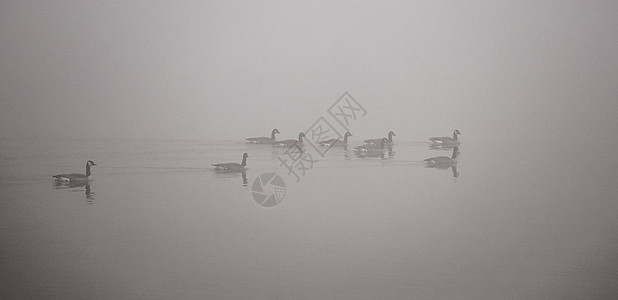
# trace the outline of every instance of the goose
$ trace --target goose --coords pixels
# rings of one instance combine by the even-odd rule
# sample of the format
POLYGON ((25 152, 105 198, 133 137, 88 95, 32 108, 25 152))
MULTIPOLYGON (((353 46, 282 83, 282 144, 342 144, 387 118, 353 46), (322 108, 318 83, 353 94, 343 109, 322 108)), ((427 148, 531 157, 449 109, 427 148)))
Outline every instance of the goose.
POLYGON ((248 153, 244 153, 243 156, 242 162, 240 164, 236 163, 226 163, 212 164, 215 168, 217 170, 238 171, 241 171, 246 169, 247 163, 246 163, 248 156, 249 158, 248 153))
POLYGON ((55 178, 56 178, 55 181, 60 182, 73 182, 71 183, 80 182, 86 182, 91 179, 91 174, 90 167, 92 166, 96 166, 96 165, 92 160, 88 160, 86 164, 86 175, 77 173, 66 174, 62 174, 51 176, 55 178))
POLYGON ((460 135, 461 134, 459 130, 455 129, 453 132, 453 137, 430 137, 429 140, 430 140, 435 144, 459 144, 458 135, 460 135))
MULTIPOLYGON (((389 131, 388 134, 388 138, 387 142, 388 144, 392 144, 393 143, 393 139, 392 137, 397 135, 392 131, 389 131)), ((375 144, 379 143, 382 139, 378 139, 380 138, 376 139, 369 139, 364 141, 365 143, 370 144, 375 144)))
POLYGON ((388 142, 387 138, 378 139, 379 142, 376 144, 367 144, 355 147, 355 151, 363 153, 371 152, 375 152, 380 151, 380 152, 384 151, 385 144, 389 143, 388 142))
POLYGON ((353 135, 349 132, 346 132, 344 135, 343 141, 339 139, 332 139, 324 141, 319 142, 321 146, 325 146, 329 147, 334 146, 346 146, 348 142, 348 137, 353 135))
POLYGON ((429 165, 443 165, 447 167, 458 162, 458 157, 459 151, 458 147, 453 147, 453 152, 451 157, 443 156, 439 156, 425 159, 424 161, 429 165))
POLYGON ((275 134, 281 133, 276 128, 272 130, 270 138, 266 137, 256 137, 248 138, 246 139, 248 143, 265 144, 271 144, 275 142, 276 141, 275 136, 275 134))
POLYGON ((280 141, 274 142, 279 146, 286 147, 290 147, 297 143, 297 142, 301 144, 303 143, 303 137, 307 137, 306 136, 304 132, 300 132, 298 138, 298 140, 291 139, 280 141))
POLYGON ((384 159, 385 155, 386 146, 385 144, 389 141, 385 138, 383 138, 377 145, 375 144, 366 144, 361 146, 357 146, 355 149, 355 154, 360 157, 367 157, 380 158, 384 159))

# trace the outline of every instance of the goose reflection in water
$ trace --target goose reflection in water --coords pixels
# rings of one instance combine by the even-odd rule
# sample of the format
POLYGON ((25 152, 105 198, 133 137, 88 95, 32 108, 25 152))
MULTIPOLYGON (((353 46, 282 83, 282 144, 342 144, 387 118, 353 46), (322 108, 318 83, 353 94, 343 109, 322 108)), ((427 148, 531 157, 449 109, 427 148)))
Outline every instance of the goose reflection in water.
POLYGON ((424 161, 426 164, 426 168, 433 168, 445 170, 449 168, 452 168, 453 177, 458 177, 459 173, 457 169, 458 157, 460 152, 458 146, 454 146, 451 157, 443 156, 438 156, 425 159, 424 161))
POLYGON ((238 178, 239 174, 242 179, 242 185, 246 187, 248 186, 247 171, 245 170, 240 171, 234 170, 216 170, 215 168, 215 175, 216 179, 221 180, 229 180, 238 178))
POLYGON ((389 158, 393 158, 395 153, 393 150, 393 145, 391 144, 387 146, 388 156, 389 158))
POLYGON ((62 189, 68 189, 72 191, 73 192, 77 192, 84 191, 85 197, 86 195, 86 200, 87 204, 91 204, 94 200, 94 193, 89 183, 90 182, 70 182, 54 181, 54 188, 59 190, 62 189), (83 186, 84 190, 78 188, 82 188, 83 186))

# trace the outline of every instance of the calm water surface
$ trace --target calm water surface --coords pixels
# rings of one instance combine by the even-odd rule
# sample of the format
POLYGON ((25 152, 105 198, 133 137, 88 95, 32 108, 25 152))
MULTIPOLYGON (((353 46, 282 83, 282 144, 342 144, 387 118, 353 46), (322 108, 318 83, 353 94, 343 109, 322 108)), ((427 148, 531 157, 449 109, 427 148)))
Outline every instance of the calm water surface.
MULTIPOLYGON (((609 299, 618 294, 618 231, 617 162, 612 148, 562 142, 545 146, 525 146, 512 140, 490 143, 464 131, 457 170, 424 167, 423 159, 434 156, 451 156, 451 150, 431 149, 425 140, 400 138, 384 157, 358 157, 352 149, 330 149, 323 158, 313 154, 317 161, 298 183, 279 162, 286 149, 228 141, 194 140, 159 141, 52 139, 3 139, 0 145, 0 257, 3 271, 0 280, 1 294, 18 298, 129 298, 335 299, 609 299), (288 186, 283 202, 267 209, 254 202, 250 190, 254 179, 264 172, 277 172, 288 186), (94 179, 88 186, 55 186, 51 176, 59 173, 84 172, 86 160, 95 160, 94 179), (214 172, 211 163, 240 162, 243 151, 249 153, 247 174, 214 172)), ((355 136, 353 144, 363 139, 355 136)))

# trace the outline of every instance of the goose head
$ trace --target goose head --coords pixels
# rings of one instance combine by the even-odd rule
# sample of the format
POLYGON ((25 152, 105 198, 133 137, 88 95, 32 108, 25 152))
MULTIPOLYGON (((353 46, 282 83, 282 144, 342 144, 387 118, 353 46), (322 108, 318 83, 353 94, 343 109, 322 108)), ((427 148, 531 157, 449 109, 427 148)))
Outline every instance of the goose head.
POLYGON ((460 131, 457 129, 455 129, 454 132, 454 134, 461 135, 460 131))
POLYGON ((396 136, 396 135, 393 131, 389 131, 388 135, 389 137, 396 136))
POLYGON ((344 136, 347 136, 348 137, 353 135, 348 131, 349 132, 346 132, 344 136))
POLYGON ((245 159, 249 157, 248 154, 249 153, 244 153, 243 155, 243 159, 245 159))
POLYGON ((273 129, 272 132, 273 136, 275 134, 279 134, 281 133, 277 130, 279 129, 273 129))
POLYGON ((306 136, 304 132, 300 132, 299 135, 298 141, 299 139, 299 141, 302 140, 303 137, 307 137, 306 136))
POLYGON ((87 163, 87 166, 97 166, 96 163, 95 163, 91 160, 90 159, 87 163))

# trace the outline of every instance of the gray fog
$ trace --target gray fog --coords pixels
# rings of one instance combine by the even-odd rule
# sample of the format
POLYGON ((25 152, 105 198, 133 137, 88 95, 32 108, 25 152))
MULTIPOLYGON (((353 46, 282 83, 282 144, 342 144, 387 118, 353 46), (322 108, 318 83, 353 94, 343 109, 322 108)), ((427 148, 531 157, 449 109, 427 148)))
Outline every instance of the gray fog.
POLYGON ((605 135, 615 142, 618 85, 618 4, 613 1, 552 1, 515 3, 478 0, 470 3, 425 1, 313 1, 304 4, 285 1, 201 1, 161 2, 71 1, 67 2, 2 1, 0 12, 0 102, 0 137, 181 138, 239 138, 267 134, 276 127, 289 139, 312 124, 345 90, 361 100, 369 115, 355 130, 374 136, 395 128, 402 138, 415 140, 452 131, 456 127, 481 135, 498 129, 505 134, 543 130, 549 136, 558 132, 569 132, 571 137, 591 139, 605 135))
POLYGON ((618 156, 618 1, 8 1, 0 1, 0 298, 22 299, 612 299, 618 294, 618 156), (350 126, 349 142, 328 141, 332 148, 302 144, 298 153, 318 160, 293 178, 283 159, 291 158, 288 146, 321 117, 334 123, 327 110, 347 91, 367 112, 350 126), (428 138, 450 136, 457 128, 461 133, 458 142, 433 145, 428 138), (262 144, 247 144, 244 138, 269 136, 275 127, 282 133, 262 144), (390 130, 396 133, 390 142, 382 139, 390 130), (382 142, 378 145, 365 145, 367 138, 382 142))

